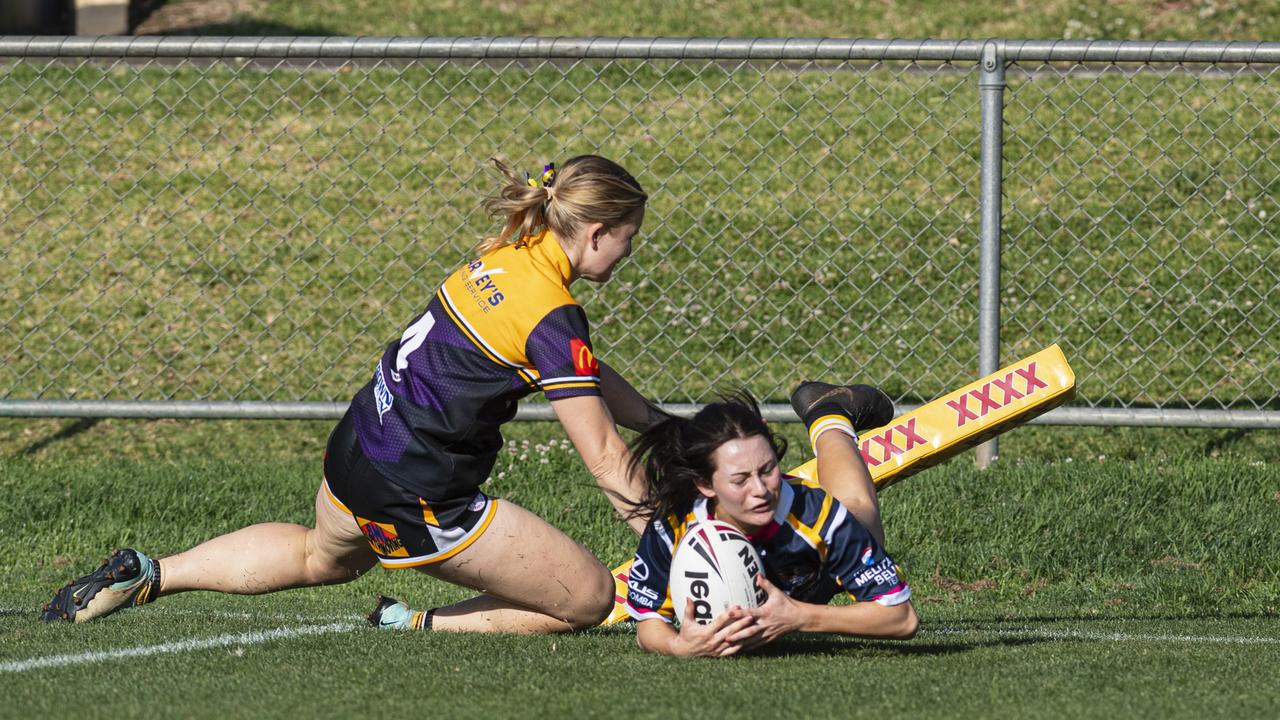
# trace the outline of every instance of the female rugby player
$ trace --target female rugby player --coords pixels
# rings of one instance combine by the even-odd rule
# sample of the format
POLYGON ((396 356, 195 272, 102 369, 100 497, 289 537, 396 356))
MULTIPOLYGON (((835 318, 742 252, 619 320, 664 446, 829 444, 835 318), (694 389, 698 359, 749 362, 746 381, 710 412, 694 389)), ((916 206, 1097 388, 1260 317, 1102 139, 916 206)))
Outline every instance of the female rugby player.
POLYGON ((42 611, 42 619, 82 622, 175 593, 198 589, 252 595, 354 580, 378 563, 388 568, 412 568, 483 593, 462 603, 414 614, 398 603, 381 602, 370 621, 382 626, 459 631, 540 633, 591 627, 609 614, 613 595, 613 576, 588 550, 545 521, 512 502, 498 500, 481 491, 503 443, 499 428, 515 415, 517 399, 542 391, 589 470, 621 512, 640 497, 639 483, 631 480, 628 451, 614 424, 641 430, 664 416, 593 353, 586 315, 569 291, 575 279, 605 282, 630 249, 643 220, 647 196, 636 179, 616 163, 588 154, 546 169, 540 181, 523 181, 501 161, 493 161, 507 182, 486 208, 506 221, 501 234, 480 244, 476 258, 453 273, 379 360, 329 439, 315 505, 315 527, 278 523, 259 524, 213 539, 178 555, 155 560, 134 549, 119 549, 95 571, 67 584, 42 611))
POLYGON ((899 578, 894 561, 885 553, 873 483, 857 449, 854 427, 875 427, 858 421, 861 410, 854 401, 859 388, 806 383, 793 395, 793 405, 809 427, 824 485, 842 490, 840 500, 817 485, 782 476, 778 460, 785 451, 764 422, 753 399, 745 395, 710 404, 690 419, 670 418, 643 432, 631 446, 635 463, 642 467, 648 492, 633 514, 653 518, 643 532, 630 575, 626 609, 637 622, 637 643, 647 651, 673 655, 727 656, 767 643, 792 631, 826 632, 871 638, 906 639, 914 636, 918 623, 908 585, 899 578), (684 608, 673 608, 668 586, 673 551, 690 523, 707 518, 723 521, 738 527, 758 549, 765 571, 759 582, 768 599, 757 609, 731 608, 705 626, 695 623, 692 601, 684 608), (852 605, 832 606, 826 603, 843 589, 855 601, 852 605), (678 630, 671 624, 678 611, 683 619, 678 630))

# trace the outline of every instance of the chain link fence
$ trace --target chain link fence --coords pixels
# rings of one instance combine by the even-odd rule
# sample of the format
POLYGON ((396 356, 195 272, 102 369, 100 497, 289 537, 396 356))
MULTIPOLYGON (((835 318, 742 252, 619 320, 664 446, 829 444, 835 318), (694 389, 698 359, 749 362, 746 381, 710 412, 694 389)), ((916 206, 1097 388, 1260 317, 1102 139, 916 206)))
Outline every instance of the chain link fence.
MULTIPOLYGON (((787 391, 801 377, 876 382, 905 406, 923 402, 1049 343, 1061 343, 1080 378, 1078 401, 1045 417, 1050 421, 1280 426, 1280 247, 1273 230, 1279 203, 1280 44, 771 41, 764 40, 0 38, 0 266, 1 415, 338 416, 387 343, 495 223, 480 207, 498 183, 485 160, 496 155, 529 169, 587 151, 612 157, 633 171, 653 197, 635 253, 606 286, 573 286, 592 319, 594 345, 647 395, 675 405, 698 403, 725 389, 748 387, 784 419, 787 391), (979 88, 999 100, 984 118, 979 88), (980 64, 984 47, 999 67, 980 64)), ((535 403, 522 416, 550 417, 535 403)))

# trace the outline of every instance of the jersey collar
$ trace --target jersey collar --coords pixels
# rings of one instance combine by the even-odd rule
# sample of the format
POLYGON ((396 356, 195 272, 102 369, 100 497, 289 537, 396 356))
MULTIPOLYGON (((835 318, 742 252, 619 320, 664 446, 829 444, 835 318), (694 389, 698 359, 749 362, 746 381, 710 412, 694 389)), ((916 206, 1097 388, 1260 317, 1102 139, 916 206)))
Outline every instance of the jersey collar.
POLYGON ((788 515, 794 502, 795 492, 791 484, 784 476, 781 482, 778 502, 774 516, 774 521, 780 524, 785 522, 788 515))
POLYGON ((548 229, 538 235, 527 238, 526 245, 532 253, 540 259, 543 265, 552 269, 559 278, 562 285, 567 288, 570 283, 572 275, 572 269, 569 259, 556 235, 548 229))

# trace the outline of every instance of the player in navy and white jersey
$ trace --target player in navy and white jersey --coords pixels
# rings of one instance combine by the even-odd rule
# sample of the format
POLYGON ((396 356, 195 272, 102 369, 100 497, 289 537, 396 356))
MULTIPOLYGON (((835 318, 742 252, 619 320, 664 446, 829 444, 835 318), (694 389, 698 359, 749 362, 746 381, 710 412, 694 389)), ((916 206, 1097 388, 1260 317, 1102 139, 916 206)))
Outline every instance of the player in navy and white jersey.
POLYGON ((507 183, 488 203, 488 210, 505 219, 504 231, 481 245, 475 257, 450 275, 378 361, 330 437, 317 497, 315 528, 281 523, 258 524, 211 540, 183 553, 157 560, 131 549, 118 550, 97 570, 67 584, 42 611, 44 620, 86 621, 175 592, 203 590, 248 594, 351 581, 378 563, 390 568, 410 567, 484 593, 468 601, 422 613, 382 597, 369 620, 379 627, 460 631, 548 632, 594 626, 611 611, 612 574, 585 548, 531 512, 481 491, 503 443, 499 427, 514 416, 518 399, 539 391, 546 396, 587 467, 620 511, 641 494, 629 471, 629 455, 614 423, 640 430, 663 416, 594 354, 586 315, 569 290, 575 279, 604 282, 627 255, 643 220, 647 196, 630 172, 602 157, 586 155, 546 168, 540 182, 524 180, 495 160, 507 183))
POLYGON ((754 400, 744 395, 709 404, 691 419, 671 418, 642 433, 632 446, 635 462, 643 467, 649 493, 635 512, 652 518, 643 532, 629 576, 626 606, 637 625, 638 642, 645 650, 667 654, 725 656, 761 645, 792 631, 828 632, 865 637, 905 639, 914 636, 918 621, 910 600, 912 592, 885 550, 874 486, 857 449, 852 408, 848 388, 807 384, 792 399, 809 426, 819 465, 818 476, 841 491, 842 503, 817 484, 781 475, 778 462, 783 450, 760 415, 754 400), (682 608, 673 607, 668 585, 673 551, 691 523, 708 518, 727 522, 739 528, 756 547, 765 568, 760 582, 768 600, 756 609, 731 608, 706 624, 695 622, 693 602, 682 608), (843 591, 855 602, 835 607, 826 603, 843 591), (678 615, 682 621, 678 630, 672 624, 678 615))

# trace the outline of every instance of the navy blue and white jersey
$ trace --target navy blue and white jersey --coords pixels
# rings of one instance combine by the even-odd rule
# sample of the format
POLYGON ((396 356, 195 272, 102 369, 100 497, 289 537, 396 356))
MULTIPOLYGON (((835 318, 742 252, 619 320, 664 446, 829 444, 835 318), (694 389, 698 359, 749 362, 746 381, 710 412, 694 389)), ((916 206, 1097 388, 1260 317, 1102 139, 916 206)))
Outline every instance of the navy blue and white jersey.
MULTIPOLYGON (((890 607, 908 601, 912 595, 908 584, 900 579, 896 565, 873 538, 842 505, 815 483, 784 475, 774 519, 766 528, 749 538, 761 557, 766 577, 790 597, 808 603, 825 604, 843 590, 856 602, 876 602, 890 607)), ((679 543, 689 525, 698 520, 714 519, 714 506, 705 498, 699 498, 683 514, 653 519, 643 533, 628 578, 626 608, 634 620, 660 619, 671 623, 678 613, 672 604, 669 582, 673 548, 679 543)))

